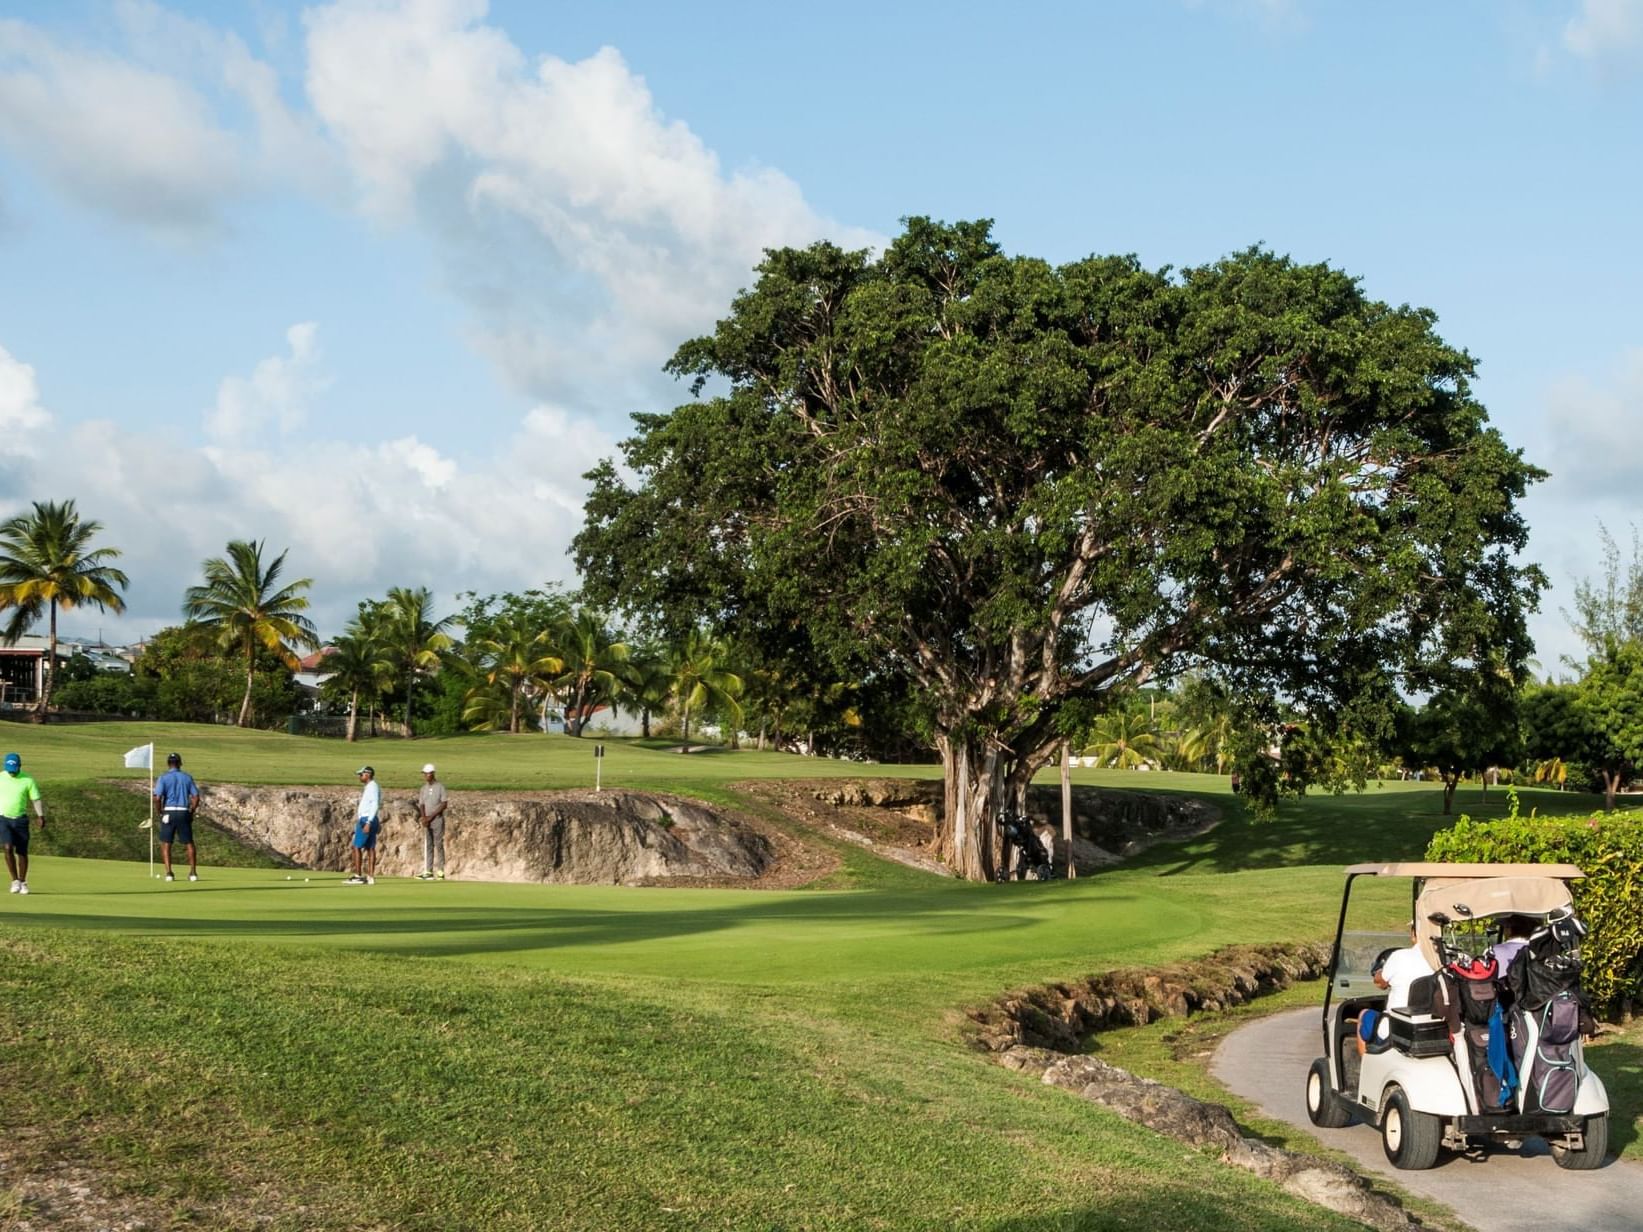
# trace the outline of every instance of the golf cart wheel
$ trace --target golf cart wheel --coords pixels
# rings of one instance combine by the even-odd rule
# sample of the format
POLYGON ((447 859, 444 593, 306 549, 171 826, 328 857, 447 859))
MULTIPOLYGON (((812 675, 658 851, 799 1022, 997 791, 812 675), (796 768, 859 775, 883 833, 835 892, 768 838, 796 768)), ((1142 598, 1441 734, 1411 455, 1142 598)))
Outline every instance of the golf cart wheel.
POLYGON ((1391 1164, 1402 1170, 1424 1170, 1432 1167, 1436 1162, 1442 1142, 1442 1126, 1438 1116, 1414 1111, 1401 1087, 1393 1086, 1383 1106, 1381 1125, 1384 1153, 1391 1164))
POLYGON ((1584 1146, 1578 1149, 1558 1144, 1551 1145, 1551 1152, 1557 1165, 1562 1168, 1572 1170, 1591 1170, 1600 1167, 1607 1153, 1609 1116, 1607 1112, 1586 1118, 1583 1132, 1584 1146))
POLYGON ((1333 1089, 1330 1080, 1329 1064, 1326 1058, 1316 1058, 1312 1064, 1306 1079, 1306 1104, 1309 1117, 1314 1126, 1333 1129, 1346 1127, 1351 1122, 1351 1112, 1333 1089))
POLYGON ((1036 879, 1040 881, 1047 881, 1053 879, 1054 873, 1052 866, 1048 863, 1037 865, 1035 872, 1036 879))

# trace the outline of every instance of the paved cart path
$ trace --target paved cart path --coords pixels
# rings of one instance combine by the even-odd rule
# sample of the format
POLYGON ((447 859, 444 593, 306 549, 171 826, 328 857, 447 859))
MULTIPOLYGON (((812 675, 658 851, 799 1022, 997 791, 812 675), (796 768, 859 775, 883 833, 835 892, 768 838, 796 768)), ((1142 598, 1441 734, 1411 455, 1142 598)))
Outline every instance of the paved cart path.
POLYGON ((1581 1232, 1636 1232, 1643 1227, 1643 1165, 1612 1159, 1598 1170, 1574 1173, 1558 1168, 1545 1145, 1533 1138, 1519 1152, 1493 1151, 1478 1163, 1446 1151, 1435 1168, 1425 1171, 1399 1171, 1386 1162, 1377 1128, 1358 1122, 1340 1130, 1312 1127, 1305 1108, 1304 1084, 1309 1065, 1322 1049, 1317 1008, 1272 1015, 1239 1029, 1225 1039, 1212 1060, 1212 1072, 1230 1090, 1255 1104, 1269 1116, 1304 1128, 1323 1143, 1352 1157, 1363 1170, 1391 1178, 1405 1190, 1443 1203, 1481 1232, 1545 1232, 1549 1229, 1577 1229, 1581 1232))

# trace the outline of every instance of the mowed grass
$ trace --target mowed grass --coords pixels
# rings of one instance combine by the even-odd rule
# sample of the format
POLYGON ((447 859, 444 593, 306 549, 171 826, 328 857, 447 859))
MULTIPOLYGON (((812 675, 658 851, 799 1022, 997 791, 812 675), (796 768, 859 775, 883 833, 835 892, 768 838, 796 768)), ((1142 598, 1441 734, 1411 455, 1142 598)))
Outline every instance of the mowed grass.
MULTIPOLYGON (((1401 784, 1287 805, 1277 822, 1251 824, 1217 778, 1077 772, 1076 780, 1213 796, 1230 812, 1218 830, 1099 876, 1068 883, 974 886, 907 873, 845 878, 854 888, 776 892, 412 883, 345 888, 333 875, 223 866, 209 845, 200 885, 153 883, 142 864, 41 855, 31 878, 37 893, 1 903, 0 1131, 40 1170, 56 1159, 93 1160, 101 1185, 179 1225, 359 1228, 1332 1228, 1352 1226, 1072 1098, 985 1063, 962 1045, 962 1010, 1010 987, 1205 953, 1225 943, 1327 936, 1334 924, 1342 862, 1416 856, 1442 820, 1431 785, 1401 784)), ((187 727, 155 735, 205 780, 298 783, 344 781, 366 759, 391 783, 431 758, 455 787, 565 787, 592 754, 564 737, 474 738, 369 747, 187 727)), ((632 783, 744 803, 732 784, 745 779, 891 771, 756 753, 680 755, 606 741, 632 783)), ((74 774, 100 773, 151 729, 110 725, 16 733, 49 798, 74 774)), ((1590 801, 1536 792, 1526 802, 1544 809, 1589 807, 1590 801)))

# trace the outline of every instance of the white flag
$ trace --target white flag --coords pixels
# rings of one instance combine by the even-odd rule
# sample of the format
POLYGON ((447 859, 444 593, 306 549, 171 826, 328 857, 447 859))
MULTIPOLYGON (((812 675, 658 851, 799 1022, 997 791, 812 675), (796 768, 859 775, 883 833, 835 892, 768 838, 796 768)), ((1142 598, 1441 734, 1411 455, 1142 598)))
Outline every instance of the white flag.
POLYGON ((135 747, 124 755, 124 767, 129 768, 137 768, 152 769, 153 744, 135 747))

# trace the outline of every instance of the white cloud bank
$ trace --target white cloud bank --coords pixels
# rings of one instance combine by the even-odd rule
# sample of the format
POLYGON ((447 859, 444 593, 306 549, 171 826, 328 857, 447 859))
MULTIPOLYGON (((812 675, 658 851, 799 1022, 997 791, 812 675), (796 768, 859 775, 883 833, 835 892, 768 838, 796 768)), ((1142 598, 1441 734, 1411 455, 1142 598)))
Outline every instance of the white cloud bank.
MULTIPOLYGON (((195 448, 142 434, 106 420, 61 425, 45 408, 33 370, 0 347, 0 427, 8 440, 26 429, 29 451, 0 457, 0 518, 22 510, 30 499, 75 498, 83 515, 104 523, 103 543, 123 549, 122 566, 133 579, 128 621, 86 613, 75 619, 131 637, 177 621, 183 589, 199 580, 200 561, 221 553, 229 539, 264 539, 273 551, 289 549, 289 573, 314 578, 315 618, 322 631, 336 632, 360 599, 381 595, 392 585, 426 585, 448 603, 459 589, 516 589, 571 575, 566 548, 581 524, 582 474, 614 449, 614 439, 583 418, 546 405, 532 409, 493 456, 475 459, 454 458, 414 436, 377 443, 352 442, 321 430, 263 449, 246 433, 195 448)), ((304 366, 307 380, 317 375, 317 325, 303 322, 287 331, 288 353, 264 360, 248 375, 225 378, 222 388, 263 416, 270 408, 306 410, 291 369, 304 366)))

